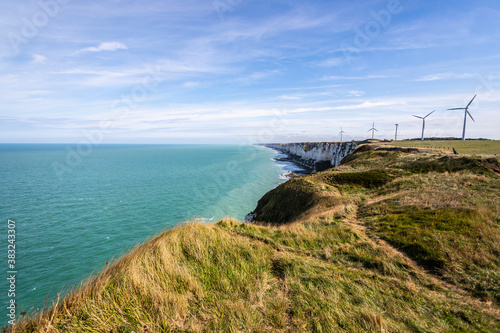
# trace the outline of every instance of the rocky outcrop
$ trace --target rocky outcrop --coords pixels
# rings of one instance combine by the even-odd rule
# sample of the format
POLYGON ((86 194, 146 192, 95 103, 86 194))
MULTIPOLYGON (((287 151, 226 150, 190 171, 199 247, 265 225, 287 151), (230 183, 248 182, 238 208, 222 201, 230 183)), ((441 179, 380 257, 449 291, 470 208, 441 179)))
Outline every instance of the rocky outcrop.
POLYGON ((353 141, 351 142, 337 143, 333 142, 311 143, 299 143, 277 144, 266 144, 265 146, 279 151, 288 155, 289 159, 298 164, 313 170, 313 172, 325 170, 340 165, 342 159, 348 155, 358 146, 357 142, 353 141))

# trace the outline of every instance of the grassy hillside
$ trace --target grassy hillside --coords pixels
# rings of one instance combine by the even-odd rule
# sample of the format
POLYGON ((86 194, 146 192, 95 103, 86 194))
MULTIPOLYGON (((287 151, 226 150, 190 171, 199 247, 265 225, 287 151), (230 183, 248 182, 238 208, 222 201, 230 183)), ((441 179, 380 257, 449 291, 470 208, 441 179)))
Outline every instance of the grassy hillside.
POLYGON ((19 323, 15 332, 186 332, 211 331, 244 332, 491 332, 500 330, 500 166, 496 158, 477 158, 417 151, 372 144, 361 146, 341 167, 288 181, 267 194, 258 202, 256 224, 247 224, 228 219, 212 224, 189 223, 166 232, 139 246, 59 302, 52 309, 19 323))

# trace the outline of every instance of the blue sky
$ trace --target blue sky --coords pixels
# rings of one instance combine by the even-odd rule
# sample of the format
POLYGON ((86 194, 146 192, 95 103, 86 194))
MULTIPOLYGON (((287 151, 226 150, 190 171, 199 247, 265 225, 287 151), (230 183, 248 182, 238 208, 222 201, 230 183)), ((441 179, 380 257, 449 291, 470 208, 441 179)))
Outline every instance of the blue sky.
POLYGON ((195 0, 138 1, 122 0, 79 1, 75 0, 25 1, 3 3, 0 13, 0 101, 0 142, 109 143, 247 143, 339 140, 340 126, 345 131, 344 140, 369 138, 372 121, 378 130, 377 139, 394 138, 395 123, 399 123, 399 138, 420 137, 421 121, 411 116, 438 110, 427 119, 426 136, 462 136, 463 112, 445 109, 465 106, 474 95, 479 94, 470 110, 476 122, 467 121, 467 136, 500 139, 500 4, 497 0, 461 1, 369 0, 365 1, 195 0))

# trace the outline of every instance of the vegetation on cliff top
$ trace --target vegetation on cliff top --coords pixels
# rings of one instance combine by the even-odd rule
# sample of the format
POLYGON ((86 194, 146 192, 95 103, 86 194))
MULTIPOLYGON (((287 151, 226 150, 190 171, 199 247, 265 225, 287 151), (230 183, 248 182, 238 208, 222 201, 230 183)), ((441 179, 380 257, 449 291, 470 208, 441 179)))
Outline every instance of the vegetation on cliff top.
POLYGON ((500 156, 500 146, 499 141, 493 140, 425 140, 423 141, 419 140, 403 141, 395 141, 391 142, 391 145, 402 147, 411 147, 428 148, 439 149, 446 152, 452 153, 454 148, 458 154, 495 155, 500 156))
POLYGON ((214 224, 189 223, 170 230, 139 246, 75 290, 51 309, 19 323, 14 331, 59 332, 155 332, 188 331, 359 332, 385 332, 500 331, 500 165, 497 158, 478 158, 396 149, 378 143, 360 147, 341 167, 288 181, 265 195, 256 209, 256 224, 247 224, 228 219, 214 224))

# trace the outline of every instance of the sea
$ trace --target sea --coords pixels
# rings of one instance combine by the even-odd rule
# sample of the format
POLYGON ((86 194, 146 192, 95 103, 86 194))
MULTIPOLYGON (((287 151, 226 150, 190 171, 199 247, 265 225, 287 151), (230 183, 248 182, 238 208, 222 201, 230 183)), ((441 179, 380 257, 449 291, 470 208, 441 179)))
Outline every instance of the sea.
POLYGON ((0 144, 0 233, 2 241, 0 256, 2 260, 0 278, 1 324, 5 324, 8 318, 3 313, 12 301, 17 305, 17 313, 43 308, 104 266, 106 262, 119 256, 135 245, 182 222, 194 220, 213 224, 224 217, 232 217, 244 222, 245 215, 255 209, 258 201, 265 193, 286 180, 286 173, 298 170, 292 163, 273 161, 278 153, 263 146, 209 145, 100 145, 91 147, 63 144, 0 144))

